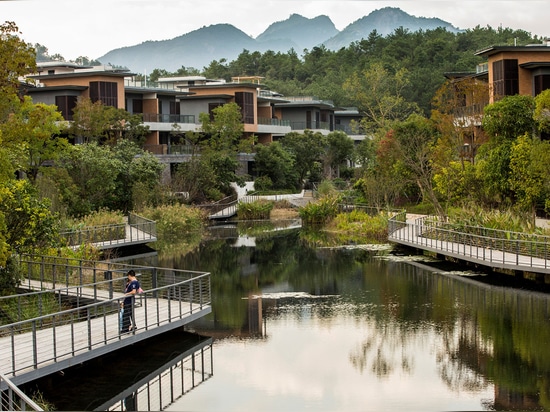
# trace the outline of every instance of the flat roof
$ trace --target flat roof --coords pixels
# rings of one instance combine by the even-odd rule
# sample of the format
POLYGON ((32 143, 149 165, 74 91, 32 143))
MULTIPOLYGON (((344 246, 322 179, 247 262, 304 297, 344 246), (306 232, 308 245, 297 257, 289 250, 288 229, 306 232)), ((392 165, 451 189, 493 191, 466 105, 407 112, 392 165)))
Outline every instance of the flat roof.
POLYGON ((550 52, 550 46, 546 44, 533 44, 535 45, 517 46, 490 46, 479 50, 474 53, 474 55, 487 57, 501 52, 533 52, 531 51, 550 52))

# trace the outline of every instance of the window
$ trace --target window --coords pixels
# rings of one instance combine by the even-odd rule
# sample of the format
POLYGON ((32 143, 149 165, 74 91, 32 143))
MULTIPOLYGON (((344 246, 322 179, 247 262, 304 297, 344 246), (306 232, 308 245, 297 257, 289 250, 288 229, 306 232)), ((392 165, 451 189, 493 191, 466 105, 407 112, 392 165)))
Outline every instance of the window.
POLYGON ((534 86, 535 96, 539 94, 543 91, 549 89, 550 89, 550 74, 546 74, 548 75, 538 75, 534 77, 534 86))
POLYGON ((241 112, 244 124, 254 124, 255 120, 254 115, 254 98, 253 93, 249 92, 235 92, 235 101, 241 108, 241 112))
POLYGON ((180 105, 178 101, 170 101, 170 114, 173 115, 180 115, 180 105))
POLYGON ((493 63, 493 79, 494 95, 497 99, 500 97, 518 94, 519 92, 518 63, 517 59, 503 59, 505 60, 500 60, 493 63))
POLYGON ((77 103, 77 96, 55 96, 55 103, 62 115, 65 120, 72 121, 73 119, 73 110, 77 103))
POLYGON ((141 99, 133 99, 132 102, 132 113, 143 113, 143 100, 141 99))
POLYGON ((94 102, 101 101, 104 105, 109 106, 118 107, 118 88, 116 82, 105 82, 95 81, 90 83, 90 98, 93 104, 94 102))
POLYGON ((215 120, 214 119, 214 115, 213 110, 222 105, 222 103, 209 103, 208 106, 208 111, 210 118, 211 121, 215 120))

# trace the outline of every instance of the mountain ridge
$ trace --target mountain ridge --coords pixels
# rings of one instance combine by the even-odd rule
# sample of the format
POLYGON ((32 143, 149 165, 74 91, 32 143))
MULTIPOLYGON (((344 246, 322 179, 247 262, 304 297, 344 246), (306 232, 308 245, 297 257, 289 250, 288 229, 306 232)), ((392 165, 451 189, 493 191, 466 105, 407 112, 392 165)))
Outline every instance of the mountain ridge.
POLYGON ((234 61, 243 50, 263 52, 270 50, 285 53, 292 49, 300 51, 318 46, 324 46, 331 50, 335 50, 365 38, 375 29, 378 35, 386 36, 399 27, 412 31, 433 29, 441 27, 453 32, 461 31, 449 23, 437 18, 415 17, 398 8, 386 7, 375 11, 352 22, 341 31, 337 30, 330 17, 323 15, 312 18, 307 18, 295 13, 291 14, 288 19, 272 23, 257 37, 253 38, 231 24, 223 23, 206 26, 167 40, 149 40, 136 45, 114 49, 97 59, 102 63, 127 67, 134 72, 151 72, 154 68, 176 71, 182 67, 193 67, 200 70, 215 60, 234 61))

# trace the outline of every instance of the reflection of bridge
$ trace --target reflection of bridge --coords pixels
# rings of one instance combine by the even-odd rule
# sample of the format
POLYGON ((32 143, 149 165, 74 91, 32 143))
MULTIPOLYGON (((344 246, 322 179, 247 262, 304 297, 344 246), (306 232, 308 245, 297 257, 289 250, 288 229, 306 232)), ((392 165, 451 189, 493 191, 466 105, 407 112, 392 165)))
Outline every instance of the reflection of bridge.
POLYGON ((541 274, 550 274, 550 237, 537 235, 496 230, 478 227, 457 227, 431 216, 425 216, 407 221, 405 213, 400 213, 390 219, 388 231, 388 240, 392 242, 469 262, 496 269, 503 269, 521 272, 529 272, 541 274))
POLYGON ((188 392, 213 376, 213 366, 212 339, 210 338, 185 351, 131 385, 122 392, 94 409, 98 411, 123 411, 127 410, 144 411, 160 411, 165 409, 188 392))
POLYGON ((22 286, 32 292, 0 297, 1 320, 0 331, 0 372, 17 385, 68 367, 187 324, 211 312, 210 299, 210 274, 206 273, 151 267, 130 267, 126 265, 102 262, 74 261, 67 259, 44 257, 39 259, 27 257, 21 261, 21 267, 28 276, 22 286), (145 292, 136 297, 134 316, 137 328, 128 334, 119 334, 119 308, 122 301, 127 269, 131 268, 135 270, 145 292), (36 310, 31 319, 23 318, 22 312, 36 310))

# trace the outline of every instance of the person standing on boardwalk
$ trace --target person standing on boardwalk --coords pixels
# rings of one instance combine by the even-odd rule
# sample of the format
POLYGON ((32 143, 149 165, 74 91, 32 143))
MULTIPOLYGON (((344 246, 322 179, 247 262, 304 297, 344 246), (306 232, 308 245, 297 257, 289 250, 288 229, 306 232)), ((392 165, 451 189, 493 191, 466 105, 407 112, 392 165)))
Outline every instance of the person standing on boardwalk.
POLYGON ((139 281, 137 280, 136 275, 134 270, 129 270, 127 274, 127 282, 124 293, 125 297, 124 296, 123 306, 122 325, 121 332, 123 333, 130 332, 131 330, 136 328, 134 316, 133 311, 135 298, 135 294, 137 294, 140 287, 139 281))

